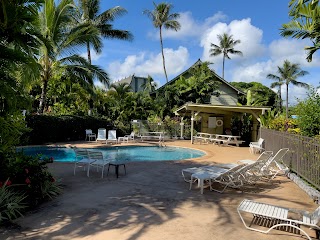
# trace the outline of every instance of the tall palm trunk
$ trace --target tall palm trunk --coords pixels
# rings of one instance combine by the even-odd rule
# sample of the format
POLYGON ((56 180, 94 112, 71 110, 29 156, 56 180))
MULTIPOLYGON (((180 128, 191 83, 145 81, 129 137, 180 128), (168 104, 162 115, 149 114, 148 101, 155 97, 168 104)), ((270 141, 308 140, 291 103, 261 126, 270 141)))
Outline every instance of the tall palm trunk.
POLYGON ((41 94, 39 105, 38 113, 41 114, 44 112, 46 100, 47 88, 48 84, 48 80, 46 79, 44 80, 43 81, 43 85, 42 89, 41 94))
POLYGON ((48 55, 44 57, 44 66, 42 80, 43 85, 42 88, 41 94, 38 111, 39 114, 42 114, 44 111, 46 103, 46 99, 48 83, 50 76, 51 69, 50 66, 50 60, 48 56, 48 55))
POLYGON ((282 112, 282 99, 281 88, 281 84, 279 87, 279 102, 280 112, 282 112))
POLYGON ((288 119, 288 88, 289 84, 287 82, 286 84, 286 119, 288 119))
POLYGON ((160 25, 159 31, 160 29, 159 33, 160 31, 160 40, 162 55, 163 63, 163 67, 166 79, 167 84, 168 83, 168 79, 165 65, 165 60, 163 48, 162 33, 162 28, 160 25))
POLYGON ((225 55, 223 55, 223 60, 222 73, 222 77, 224 80, 224 73, 225 59, 225 55))
POLYGON ((87 42, 87 51, 88 61, 90 65, 91 63, 91 57, 90 48, 90 44, 91 43, 87 42))

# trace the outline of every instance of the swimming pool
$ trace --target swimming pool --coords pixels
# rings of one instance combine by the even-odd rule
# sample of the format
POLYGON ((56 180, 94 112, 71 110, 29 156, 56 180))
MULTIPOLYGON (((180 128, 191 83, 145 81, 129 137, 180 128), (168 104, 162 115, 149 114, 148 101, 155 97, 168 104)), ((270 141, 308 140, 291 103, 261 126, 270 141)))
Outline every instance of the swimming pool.
MULTIPOLYGON (((175 147, 168 147, 146 146, 126 146, 124 147, 98 148, 93 149, 87 148, 89 150, 102 151, 104 157, 113 160, 118 160, 131 162, 142 161, 160 161, 181 160, 195 158, 205 155, 205 153, 201 151, 192 149, 175 147)), ((24 154, 34 156, 41 154, 42 157, 53 157, 54 161, 61 162, 75 162, 75 155, 74 151, 70 148, 60 147, 26 147, 18 150, 24 152, 24 154)))

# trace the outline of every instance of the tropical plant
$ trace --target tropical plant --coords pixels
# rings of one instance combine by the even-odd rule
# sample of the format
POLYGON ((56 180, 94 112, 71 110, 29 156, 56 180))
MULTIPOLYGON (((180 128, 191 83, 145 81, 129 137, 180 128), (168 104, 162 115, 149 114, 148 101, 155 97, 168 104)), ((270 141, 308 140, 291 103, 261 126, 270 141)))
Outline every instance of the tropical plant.
POLYGON ((300 100, 298 103, 295 107, 295 111, 298 117, 297 116, 297 121, 298 125, 301 130, 302 135, 313 137, 314 136, 320 135, 320 96, 316 89, 310 89, 310 91, 307 98, 303 100, 300 100))
POLYGON ((52 175, 48 170, 47 163, 46 161, 40 161, 41 156, 33 157, 35 156, 27 156, 22 153, 24 152, 12 152, 7 158, 6 170, 4 174, 0 176, 0 181, 3 182, 4 180, 9 178, 14 186, 16 192, 24 193, 26 195, 25 202, 28 207, 34 207, 48 198, 52 198, 56 196, 60 193, 61 189, 52 175))
POLYGON ((36 0, 18 0, 6 1, 2 0, 0 3, 1 14, 0 15, 0 115, 9 114, 22 109, 28 109, 30 106, 30 98, 25 89, 29 80, 27 77, 23 79, 24 74, 18 75, 16 74, 19 69, 24 69, 27 76, 31 76, 33 72, 37 72, 37 65, 31 53, 38 46, 37 31, 33 24, 32 24, 37 17, 37 11, 42 1, 36 0))
POLYGON ((10 184, 10 180, 8 179, 3 183, 1 183, 0 190, 0 223, 7 221, 11 221, 21 216, 22 216, 22 211, 27 207, 24 202, 26 195, 20 193, 14 190, 12 185, 10 184))
POLYGON ((314 46, 308 46, 304 48, 308 53, 306 58, 308 62, 312 62, 312 57, 315 52, 320 49, 320 8, 318 0, 291 0, 289 5, 290 9, 289 14, 292 19, 289 23, 283 24, 280 30, 280 34, 285 37, 292 37, 298 39, 310 39, 314 46))
POLYGON ((297 81, 297 78, 300 77, 304 76, 309 73, 308 72, 301 69, 299 64, 291 63, 287 60, 285 60, 282 67, 278 66, 278 71, 277 71, 279 75, 269 74, 268 73, 267 78, 273 79, 277 81, 271 85, 271 87, 278 86, 280 87, 279 92, 281 92, 281 85, 285 84, 286 86, 286 118, 288 118, 288 110, 289 90, 289 85, 290 83, 294 85, 303 87, 308 88, 309 86, 308 84, 301 82, 297 81))
POLYGON ((141 86, 142 90, 147 92, 150 93, 156 90, 157 86, 157 85, 153 78, 149 75, 148 76, 146 80, 141 86))
POLYGON ((163 28, 178 31, 181 27, 180 23, 176 20, 181 16, 177 13, 171 13, 171 11, 173 7, 171 4, 162 2, 158 4, 154 3, 154 10, 150 11, 151 10, 146 10, 145 9, 143 13, 147 15, 151 20, 155 28, 159 28, 160 41, 162 56, 163 63, 163 67, 166 79, 166 82, 168 82, 168 78, 165 65, 165 59, 164 55, 163 46, 162 32, 163 28))
POLYGON ((274 110, 268 111, 267 111, 262 115, 260 115, 260 122, 262 126, 266 128, 270 128, 270 126, 271 122, 279 115, 276 112, 275 108, 274 110))
POLYGON ((81 46, 86 45, 87 41, 92 41, 92 37, 97 36, 97 29, 87 24, 80 24, 76 26, 72 25, 72 18, 75 11, 75 7, 72 0, 61 0, 57 5, 55 0, 48 0, 44 2, 42 10, 39 14, 37 23, 39 27, 42 40, 41 45, 37 54, 40 67, 41 79, 41 94, 38 113, 43 113, 45 107, 48 87, 48 83, 54 80, 54 74, 59 73, 62 79, 72 79, 72 81, 77 82, 87 88, 93 87, 93 78, 97 77, 99 81, 105 84, 109 84, 109 79, 107 73, 97 66, 89 64, 85 59, 75 53, 81 46))
POLYGON ((276 93, 269 88, 260 83, 256 82, 231 82, 230 84, 245 93, 247 94, 239 96, 238 100, 241 105, 262 106, 266 106, 275 107, 276 101, 277 101, 277 97, 276 93))
MULTIPOLYGON (((214 73, 209 68, 209 62, 205 62, 195 66, 189 70, 189 78, 186 78, 180 75, 180 79, 175 82, 175 87, 178 93, 180 99, 180 103, 191 101, 191 102, 202 103, 206 103, 209 101, 209 97, 213 94, 214 91, 218 89, 218 81, 215 81, 214 73)), ((175 105, 180 105, 179 103, 175 105)))
POLYGON ((100 10, 100 0, 80 0, 79 3, 76 19, 77 22, 87 24, 91 27, 95 29, 97 34, 93 39, 86 42, 87 46, 88 61, 91 65, 91 58, 90 47, 91 43, 96 52, 100 53, 103 46, 101 37, 109 39, 133 40, 132 34, 129 31, 125 30, 114 29, 111 23, 115 21, 117 18, 122 16, 127 13, 126 9, 119 6, 114 7, 107 10, 99 14, 100 10))
POLYGON ((222 75, 223 80, 224 78, 224 72, 225 62, 225 58, 230 59, 231 59, 229 55, 230 54, 234 54, 242 56, 243 55, 241 51, 237 50, 234 49, 235 45, 239 44, 242 41, 238 40, 234 40, 232 35, 228 35, 227 33, 223 33, 222 35, 217 35, 219 41, 218 45, 211 43, 211 49, 209 50, 210 54, 210 56, 217 56, 221 54, 223 55, 222 75))

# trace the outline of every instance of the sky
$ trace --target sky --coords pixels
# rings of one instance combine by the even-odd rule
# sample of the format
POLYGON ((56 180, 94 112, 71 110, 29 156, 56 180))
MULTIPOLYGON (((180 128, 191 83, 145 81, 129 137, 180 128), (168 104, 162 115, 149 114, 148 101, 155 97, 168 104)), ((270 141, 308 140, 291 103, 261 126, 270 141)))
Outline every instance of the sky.
MULTIPOLYGON (((280 37, 280 29, 283 24, 289 22, 288 11, 288 0, 255 1, 251 0, 204 0, 192 1, 172 0, 167 2, 173 5, 172 12, 181 14, 179 20, 181 28, 178 32, 164 30, 163 35, 164 50, 169 81, 187 69, 199 59, 213 63, 211 67, 218 75, 222 76, 222 56, 210 57, 209 51, 211 43, 218 44, 217 35, 225 33, 231 34, 235 40, 242 41, 234 48, 243 52, 243 56, 230 55, 231 59, 225 61, 225 80, 232 82, 259 82, 269 87, 273 80, 265 78, 269 73, 277 75, 277 66, 281 66, 286 59, 293 63, 300 64, 301 69, 309 72, 309 74, 298 79, 315 87, 320 86, 320 68, 319 53, 315 54, 311 63, 307 63, 304 47, 311 45, 310 40, 300 40, 280 37)), ((112 82, 120 80, 131 75, 146 77, 150 74, 157 83, 159 87, 166 83, 163 69, 159 35, 159 31, 153 27, 152 21, 142 12, 147 9, 151 11, 154 7, 152 1, 139 0, 101 0, 101 10, 104 11, 115 6, 121 6, 129 12, 112 22, 115 29, 129 30, 134 36, 134 41, 112 40, 104 40, 103 52, 99 55, 92 53, 93 63, 102 67, 109 75, 112 82)), ((298 100, 307 97, 307 92, 303 87, 289 86, 289 104, 294 105, 298 100)), ((285 93, 284 85, 281 92, 284 99, 285 93)))

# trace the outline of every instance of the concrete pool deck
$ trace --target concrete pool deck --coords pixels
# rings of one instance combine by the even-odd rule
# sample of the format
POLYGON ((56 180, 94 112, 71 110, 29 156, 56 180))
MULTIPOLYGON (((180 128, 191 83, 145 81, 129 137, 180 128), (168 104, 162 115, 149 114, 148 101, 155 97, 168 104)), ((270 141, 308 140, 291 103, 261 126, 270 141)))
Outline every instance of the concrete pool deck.
MULTIPOLYGON (((258 155, 250 154, 247 147, 220 147, 215 145, 197 144, 190 145, 190 141, 172 141, 165 144, 169 145, 193 148, 206 151, 207 155, 200 158, 184 161, 142 162, 128 163, 126 176, 120 168, 120 175, 117 180, 112 168, 108 176, 101 180, 101 173, 90 172, 90 179, 80 169, 74 177, 72 163, 53 163, 48 165, 55 177, 60 180, 64 189, 62 194, 57 198, 42 205, 39 208, 14 221, 21 227, 16 229, 0 229, 0 239, 24 239, 65 240, 69 239, 118 240, 160 240, 164 239, 183 240, 190 240, 199 239, 203 240, 224 239, 236 240, 243 239, 281 239, 305 239, 298 235, 276 230, 272 230, 268 235, 247 230, 243 225, 236 210, 240 202, 245 198, 287 207, 313 211, 317 206, 307 194, 287 178, 282 176, 277 178, 270 183, 260 182, 254 186, 240 190, 230 189, 222 194, 205 189, 203 196, 197 188, 189 190, 189 184, 184 181, 181 175, 181 170, 188 167, 204 165, 210 163, 224 163, 235 162, 241 159, 256 159, 258 155)), ((87 143, 72 143, 70 144, 86 147, 98 147, 106 144, 87 143)), ((315 237, 314 231, 304 228, 311 236, 315 237)), ((129 144, 120 144, 124 146, 129 144)))

